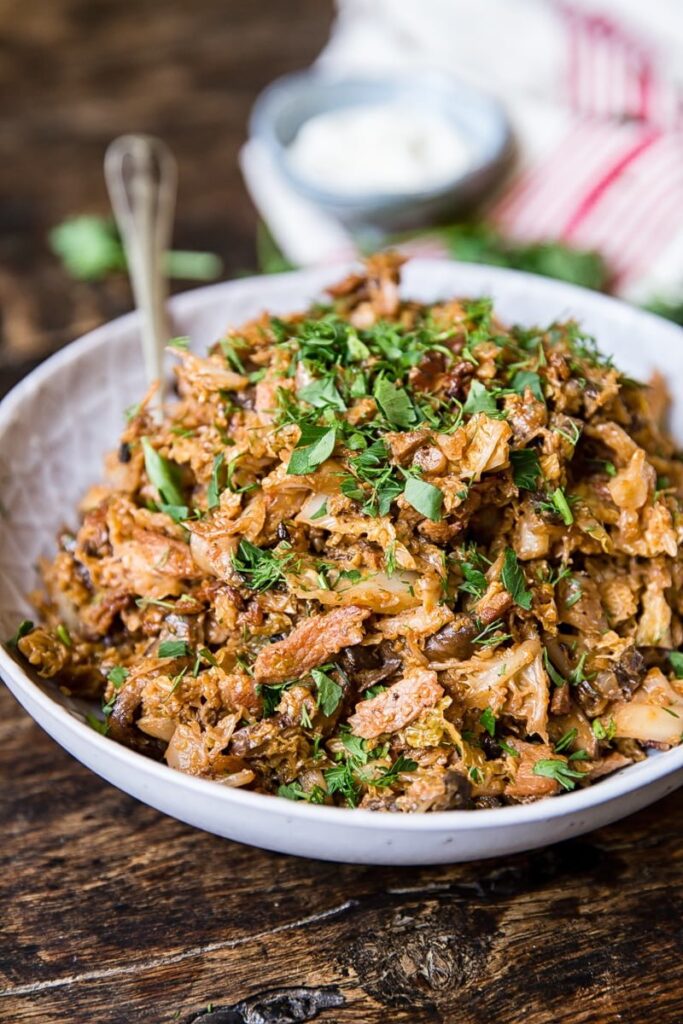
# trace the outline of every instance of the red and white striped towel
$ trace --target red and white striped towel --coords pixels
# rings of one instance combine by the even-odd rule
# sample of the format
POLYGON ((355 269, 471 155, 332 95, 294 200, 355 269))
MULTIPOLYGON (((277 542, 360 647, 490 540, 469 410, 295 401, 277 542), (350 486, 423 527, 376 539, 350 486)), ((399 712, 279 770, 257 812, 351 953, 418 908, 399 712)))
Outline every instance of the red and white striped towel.
MULTIPOLYGON (((375 73, 437 66, 500 95, 508 105, 522 156, 517 167, 485 214, 505 235, 519 241, 556 240, 602 253, 610 269, 613 290, 637 301, 657 296, 672 298, 683 295, 683 0, 558 0, 418 0, 339 0, 339 14, 331 39, 318 64, 330 74, 375 73)), ((281 246, 294 262, 318 262, 350 250, 351 240, 317 211, 313 211, 315 228, 303 261, 297 249, 295 220, 287 216, 283 196, 275 205, 269 196, 267 159, 249 142, 243 157, 245 178, 281 246)))

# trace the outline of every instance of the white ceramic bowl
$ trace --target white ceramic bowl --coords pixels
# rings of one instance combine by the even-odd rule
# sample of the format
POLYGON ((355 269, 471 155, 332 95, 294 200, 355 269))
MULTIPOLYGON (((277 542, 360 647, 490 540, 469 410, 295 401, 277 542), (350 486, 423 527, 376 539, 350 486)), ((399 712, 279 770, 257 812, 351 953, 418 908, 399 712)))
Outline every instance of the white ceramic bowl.
MULTIPOLYGON (((229 788, 184 775, 104 738, 84 724, 81 707, 60 695, 54 687, 35 679, 5 650, 0 648, 0 670, 10 689, 38 724, 85 765, 126 792, 170 815, 219 835, 271 850, 346 862, 404 864, 453 862, 517 852, 562 840, 616 820, 660 798, 683 783, 683 747, 655 755, 591 787, 537 803, 480 811, 455 811, 413 816, 314 806, 229 788)), ((97 330, 52 357, 12 391, 0 407, 0 491, 6 514, 0 534, 0 636, 11 636, 19 620, 31 614, 24 595, 36 585, 36 559, 54 552, 55 532, 65 523, 74 524, 76 505, 86 486, 100 478, 102 455, 115 444, 122 425, 122 410, 140 397, 144 386, 135 315, 129 315, 97 330)), ((491 294, 503 319, 530 325, 575 316, 627 373, 646 378, 656 366, 664 372, 674 395, 683 395, 683 332, 674 325, 597 294, 530 275, 484 267, 425 260, 409 263, 404 278, 404 294, 426 301, 458 295, 491 294)), ((267 309, 279 314, 304 307, 345 270, 339 267, 215 285, 176 297, 170 303, 177 333, 191 336, 199 352, 227 328, 267 309)), ((683 440, 683 402, 674 406, 673 431, 683 440)))

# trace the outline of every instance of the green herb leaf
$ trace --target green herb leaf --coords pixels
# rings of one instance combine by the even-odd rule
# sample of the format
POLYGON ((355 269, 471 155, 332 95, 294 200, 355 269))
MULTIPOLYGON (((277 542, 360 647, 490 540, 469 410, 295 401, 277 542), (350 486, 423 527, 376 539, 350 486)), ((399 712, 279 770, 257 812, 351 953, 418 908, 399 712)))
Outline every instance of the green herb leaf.
POLYGON ((190 341, 189 337, 180 336, 173 338, 168 341, 168 346, 179 350, 186 351, 189 349, 190 341))
POLYGON ((375 384, 374 396, 380 408, 391 425, 401 428, 406 429, 416 422, 416 414, 407 392, 388 380, 384 377, 380 377, 375 384))
POLYGON ((488 586, 488 582, 484 573, 472 563, 467 561, 460 563, 460 568, 465 579, 464 583, 460 584, 458 589, 473 596, 478 600, 482 597, 488 586))
POLYGON ((543 660, 546 671, 551 680, 555 686, 560 687, 566 685, 566 681, 554 666, 549 657, 547 649, 543 648, 543 660))
POLYGON ((342 412, 348 409, 339 392, 332 375, 313 381, 297 392, 297 397, 315 408, 321 409, 330 407, 342 412))
POLYGON ((533 771, 534 775, 545 777, 557 781, 562 788, 568 791, 573 790, 576 784, 575 780, 581 779, 587 775, 587 772, 571 768, 565 761, 553 759, 543 759, 538 761, 534 764, 533 771))
POLYGON ((677 679, 683 679, 683 652, 675 651, 671 651, 668 656, 669 661, 677 679))
POLYGON ((573 744, 577 737, 578 733, 578 728, 572 728, 564 733, 555 745, 555 752, 560 753, 568 749, 573 744))
POLYGON ((34 623, 30 620, 25 619, 20 622, 14 634, 7 642, 7 647, 16 648, 20 639, 29 634, 34 628, 34 623))
POLYGON ((408 476, 405 485, 404 496, 407 502, 417 511, 432 521, 439 521, 441 517, 441 512, 443 500, 443 494, 439 488, 416 477, 408 476))
POLYGON ((278 796, 297 801, 304 801, 316 804, 323 804, 326 794, 322 788, 318 786, 313 786, 310 791, 304 790, 300 782, 296 781, 289 784, 279 786, 278 791, 278 796))
POLYGON ((348 806, 353 807, 357 806, 360 795, 360 786, 356 781, 354 775, 353 767, 347 763, 340 763, 325 771, 324 776, 329 793, 341 792, 344 797, 348 806))
POLYGON ((581 581, 574 576, 571 576, 568 585, 569 592, 566 597, 564 603, 566 608, 569 609, 573 607, 583 596, 581 581))
POLYGON ((341 686, 326 672, 320 669, 312 669, 311 674, 317 688, 317 705, 322 711, 325 716, 330 716, 336 711, 342 698, 343 690, 341 686))
POLYGON ((610 718, 607 726, 604 725, 601 720, 596 718, 592 723, 592 730, 596 738, 601 741, 611 742, 616 734, 616 723, 613 718, 610 718))
POLYGON ((379 787, 387 787, 395 784, 398 780, 399 775, 404 772, 411 772, 416 770, 418 766, 417 762, 400 754, 396 760, 390 768, 384 770, 382 774, 377 778, 372 780, 372 785, 379 787))
POLYGON ((537 453, 532 447, 510 452, 510 459, 512 467, 514 481, 517 487, 522 489, 533 490, 541 474, 540 461, 537 453))
POLYGON ((585 650, 580 656, 577 665, 571 672, 569 678, 569 682, 573 685, 577 685, 587 678, 584 668, 587 657, 587 653, 585 650))
POLYGON ((112 220, 92 215, 82 215, 68 219, 49 232, 49 242, 53 252, 61 258, 67 271, 75 278, 81 280, 98 280, 110 273, 125 270, 126 264, 124 250, 112 220))
POLYGON ((95 731, 103 735, 107 735, 109 728, 109 724, 107 720, 99 719, 93 712, 88 712, 85 717, 88 725, 95 731))
POLYGON ((219 339, 219 344, 226 360, 231 368, 239 374, 244 375, 246 371, 243 363, 238 351, 247 347, 246 343, 239 337, 232 336, 219 339))
POLYGON ((164 502, 171 506, 184 506, 184 501, 181 486, 181 476, 180 467, 158 454, 147 437, 141 439, 147 476, 162 498, 164 502))
POLYGON ((187 641, 181 640, 169 640, 161 642, 158 649, 157 657, 162 658, 175 658, 187 656, 191 653, 190 646, 187 641))
POLYGON ((310 516, 311 521, 319 519, 325 517, 328 513, 327 504, 327 500, 325 499, 314 514, 310 516))
POLYGON ((565 524, 569 526, 575 521, 570 507, 568 501, 562 488, 557 488, 552 495, 552 502, 565 524))
POLYGON ((293 557, 291 553, 280 556, 273 550, 260 548, 244 538, 240 542, 236 552, 232 557, 232 564, 235 571, 249 588, 256 591, 265 591, 285 581, 285 569, 291 564, 293 557))
POLYGON ((258 684, 256 690, 259 696, 261 696, 263 704, 263 718, 271 717, 276 711, 282 697, 282 693, 292 685, 292 681, 288 681, 280 684, 258 684))
POLYGON ((60 642, 67 647, 72 647, 73 643, 68 629, 64 624, 60 623, 55 629, 55 633, 60 642))
POLYGON ((190 510, 188 506, 184 505, 171 505, 163 502, 159 504, 159 510, 170 517, 175 523, 182 523, 190 517, 190 510))
POLYGON ((492 738, 495 736, 497 720, 493 711, 489 706, 480 714, 479 722, 492 738))
POLYGON ((505 551, 501 580, 505 588, 518 606, 526 610, 531 610, 532 598, 531 592, 526 587, 526 581, 514 550, 508 547, 505 551))
POLYGON ((309 427, 307 431, 302 429, 301 438, 291 455, 286 474, 293 475, 305 475, 312 472, 316 467, 324 462, 332 455, 336 442, 336 427, 327 428, 309 427))
POLYGON ((545 403, 545 399, 539 374, 533 371, 520 370, 516 372, 511 382, 511 387, 517 394, 524 395, 527 389, 541 402, 545 403))
POLYGON ((117 690, 122 686, 129 674, 129 671, 123 666, 114 666, 109 672, 107 676, 108 681, 112 683, 117 690))
POLYGON ((341 737, 343 745, 351 758, 359 765, 365 765, 368 760, 368 754, 365 740, 351 733, 343 733, 341 737))
POLYGON ((225 485, 225 475, 224 471, 225 455, 223 451, 214 456, 211 477, 207 492, 207 504, 210 511, 219 506, 220 502, 220 494, 225 485))
POLYGON ((463 412, 467 415, 473 416, 478 413, 483 413, 493 418, 501 417, 497 407, 496 399, 486 388, 482 382, 474 378, 470 385, 469 393, 463 407, 463 412))

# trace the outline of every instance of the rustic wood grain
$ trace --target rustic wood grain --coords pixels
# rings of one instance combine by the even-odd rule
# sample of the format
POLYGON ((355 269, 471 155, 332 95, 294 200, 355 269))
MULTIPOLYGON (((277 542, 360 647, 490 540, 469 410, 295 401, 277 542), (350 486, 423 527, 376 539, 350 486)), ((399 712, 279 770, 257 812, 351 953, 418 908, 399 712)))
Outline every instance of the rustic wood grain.
MULTIPOLYGON (((315 1019, 328 1024, 608 1024, 683 1023, 683 993, 679 977, 683 940, 683 793, 588 837, 523 856, 454 867, 395 869, 326 864, 259 852, 191 829, 129 799, 76 763, 37 728, 4 689, 0 694, 0 1021, 15 1024, 166 1024, 291 1024, 315 1019)), ((127 284, 121 278, 94 286, 70 282, 46 248, 46 230, 70 212, 107 211, 100 161, 109 138, 122 131, 147 130, 165 135, 180 159, 181 179, 177 244, 220 251, 229 274, 254 267, 254 217, 234 163, 253 96, 273 76, 309 62, 325 37, 331 13, 327 0, 195 0, 0 0, 0 389, 5 390, 53 348, 130 306, 127 284)))
POLYGON ((4 828, 0 877, 3 937, 0 958, 0 1021, 63 1022, 199 1021, 203 1024, 319 1020, 333 1022, 443 1022, 447 1024, 576 1024, 681 1022, 683 1012, 679 968, 683 945, 683 853, 680 840, 683 796, 680 792, 635 817, 581 839, 513 858, 449 867, 398 869, 326 864, 259 852, 188 828, 128 798, 74 762, 14 707, 10 695, 0 693, 0 748, 6 772, 0 807, 4 828))

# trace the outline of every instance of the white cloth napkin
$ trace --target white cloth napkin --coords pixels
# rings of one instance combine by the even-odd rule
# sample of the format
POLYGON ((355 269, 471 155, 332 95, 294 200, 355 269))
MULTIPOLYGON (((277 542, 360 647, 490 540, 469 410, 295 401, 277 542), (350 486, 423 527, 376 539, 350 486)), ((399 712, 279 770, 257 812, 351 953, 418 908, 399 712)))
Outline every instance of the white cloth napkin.
MULTIPOLYGON (((514 0, 340 0, 331 38, 317 62, 319 71, 337 77, 437 68, 498 95, 507 105, 519 147, 519 163, 482 214, 508 237, 521 241, 553 240, 601 252, 611 270, 613 291, 635 301, 683 295, 683 0, 514 0)), ((356 251, 352 239, 341 225, 300 197, 281 176, 262 144, 251 138, 241 152, 241 167, 252 198, 285 256, 296 265, 311 265, 347 257, 356 251)))

